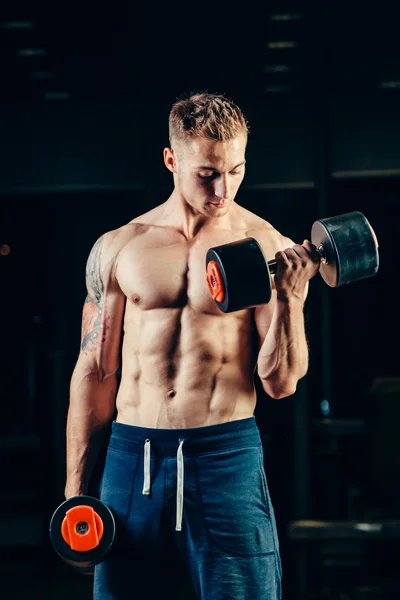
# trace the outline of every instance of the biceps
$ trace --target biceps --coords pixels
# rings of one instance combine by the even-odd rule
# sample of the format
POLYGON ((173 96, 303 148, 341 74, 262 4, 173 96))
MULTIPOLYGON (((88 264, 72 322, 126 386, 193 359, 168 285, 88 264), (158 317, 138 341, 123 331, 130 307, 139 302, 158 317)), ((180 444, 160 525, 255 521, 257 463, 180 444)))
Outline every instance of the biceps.
POLYGON ((81 340, 81 358, 86 360, 91 370, 101 371, 106 374, 114 373, 117 370, 119 362, 119 353, 123 315, 125 304, 125 298, 122 292, 116 293, 106 293, 95 299, 90 295, 87 296, 83 309, 82 319, 81 340))

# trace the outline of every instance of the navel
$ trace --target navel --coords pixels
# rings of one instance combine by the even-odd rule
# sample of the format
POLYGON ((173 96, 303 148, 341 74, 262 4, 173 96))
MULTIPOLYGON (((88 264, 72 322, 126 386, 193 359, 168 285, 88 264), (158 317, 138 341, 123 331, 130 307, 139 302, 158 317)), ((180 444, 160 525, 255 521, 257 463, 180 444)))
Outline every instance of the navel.
POLYGON ((174 389, 170 389, 172 390, 168 391, 167 396, 170 398, 174 398, 176 395, 176 391, 174 389))

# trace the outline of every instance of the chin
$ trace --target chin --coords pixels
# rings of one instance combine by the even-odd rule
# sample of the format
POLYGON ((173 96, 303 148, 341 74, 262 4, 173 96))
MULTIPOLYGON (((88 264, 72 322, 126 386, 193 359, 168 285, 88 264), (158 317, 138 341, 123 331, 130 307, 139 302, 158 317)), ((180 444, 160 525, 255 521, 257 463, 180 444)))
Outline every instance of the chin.
POLYGON ((221 207, 212 205, 208 202, 207 202, 205 207, 208 213, 216 217, 221 217, 227 214, 230 204, 231 203, 227 202, 222 206, 221 207))

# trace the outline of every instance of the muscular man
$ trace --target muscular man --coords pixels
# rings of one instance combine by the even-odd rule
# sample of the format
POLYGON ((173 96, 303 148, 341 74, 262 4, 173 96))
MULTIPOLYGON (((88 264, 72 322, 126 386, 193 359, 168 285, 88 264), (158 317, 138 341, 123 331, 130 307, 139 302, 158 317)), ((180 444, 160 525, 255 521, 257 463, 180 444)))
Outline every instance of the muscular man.
POLYGON ((88 294, 84 305, 81 350, 72 378, 67 430, 67 467, 66 498, 87 493, 88 484, 103 435, 112 420, 112 429, 101 486, 101 499, 112 509, 117 521, 117 541, 109 557, 95 569, 94 599, 127 599, 178 598, 180 572, 171 575, 169 558, 175 550, 199 600, 269 600, 281 597, 281 568, 275 521, 264 470, 262 445, 254 416, 256 400, 254 377, 256 368, 265 391, 275 400, 291 395, 308 368, 308 349, 305 334, 303 308, 309 279, 318 271, 319 257, 309 241, 296 246, 270 225, 234 201, 244 176, 248 125, 240 109, 223 95, 198 94, 173 105, 169 119, 170 147, 164 150, 164 163, 173 175, 174 189, 167 201, 116 230, 104 234, 95 244, 88 258, 86 276, 88 294), (253 236, 261 245, 267 258, 275 255, 278 265, 270 304, 229 314, 221 313, 212 299, 205 278, 205 254, 210 247, 253 236), (124 333, 122 353, 122 377, 116 395, 122 329, 124 333))

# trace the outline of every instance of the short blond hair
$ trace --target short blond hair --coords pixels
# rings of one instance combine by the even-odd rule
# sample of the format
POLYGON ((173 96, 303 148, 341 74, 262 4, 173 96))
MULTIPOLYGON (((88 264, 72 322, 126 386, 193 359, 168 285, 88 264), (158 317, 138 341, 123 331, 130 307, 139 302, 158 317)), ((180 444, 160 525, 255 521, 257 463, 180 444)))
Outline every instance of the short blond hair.
POLYGON ((183 142, 193 137, 200 137, 222 142, 229 141, 243 134, 247 139, 249 132, 249 125, 240 108, 229 99, 223 95, 204 93, 198 93, 187 98, 177 101, 172 107, 169 117, 169 137, 171 146, 176 142, 183 142))

